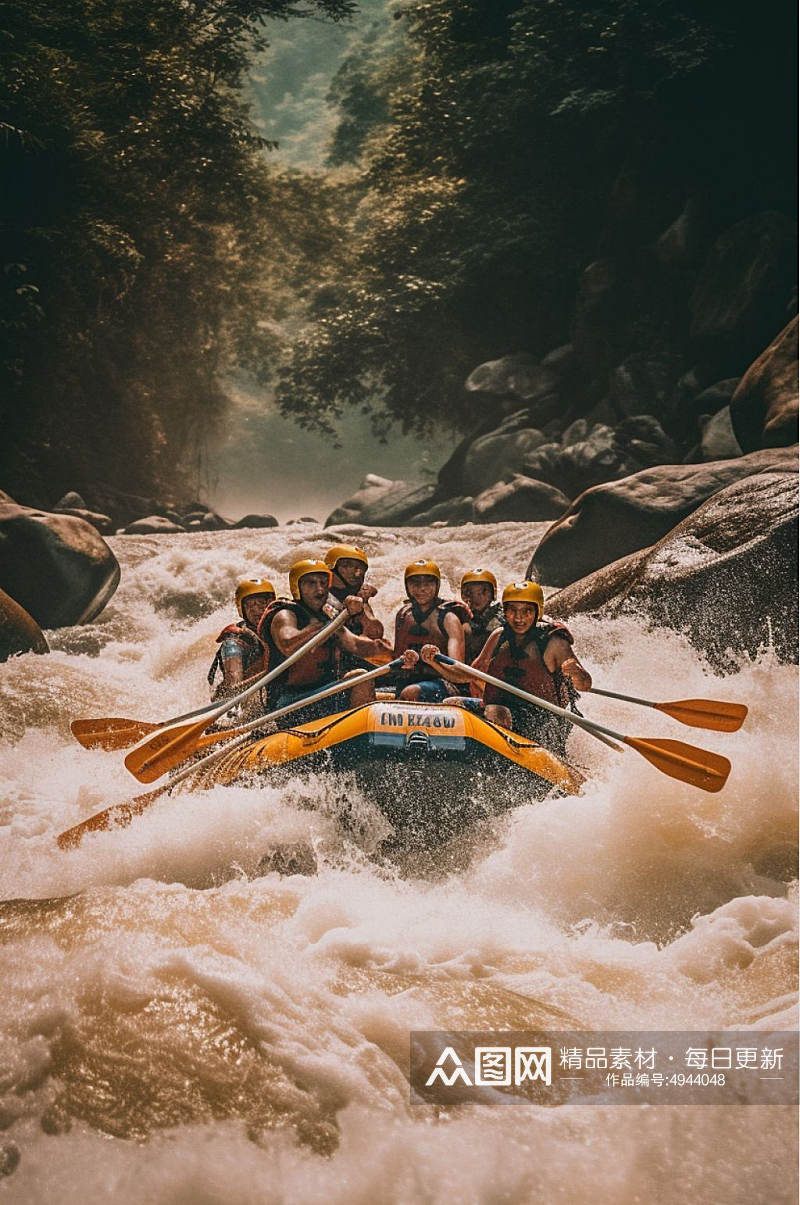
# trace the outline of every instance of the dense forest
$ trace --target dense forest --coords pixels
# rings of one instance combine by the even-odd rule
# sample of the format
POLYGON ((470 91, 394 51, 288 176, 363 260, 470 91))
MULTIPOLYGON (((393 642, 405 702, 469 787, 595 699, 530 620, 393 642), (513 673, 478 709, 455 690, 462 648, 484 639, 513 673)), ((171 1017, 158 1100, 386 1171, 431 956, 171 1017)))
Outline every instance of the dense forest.
MULTIPOLYGON (((268 37, 268 19, 348 19, 356 7, 347 0, 317 0, 302 7, 285 0, 45 0, 35 6, 13 0, 2 5, 3 78, 0 105, 4 165, 2 343, 4 449, 1 484, 39 500, 99 479, 142 491, 187 483, 208 434, 226 415, 226 383, 237 372, 278 384, 279 405, 302 425, 332 431, 345 406, 368 409, 379 431, 448 422, 467 430, 481 418, 481 396, 464 392, 465 376, 484 359, 519 350, 539 357, 574 337, 589 263, 614 265, 617 291, 575 385, 588 403, 602 397, 609 369, 634 353, 680 368, 688 334, 685 294, 715 238, 741 220, 768 212, 790 246, 796 209, 793 124, 795 19, 789 4, 769 2, 758 10, 707 0, 602 0, 588 7, 573 0, 433 0, 396 7, 381 36, 364 37, 333 79, 329 99, 339 115, 326 173, 287 172, 254 130, 241 91, 243 74, 268 37), (659 240, 683 214, 680 254, 667 254, 659 240)), ((753 326, 752 345, 699 347, 709 381, 740 373, 788 319, 782 299, 753 326)), ((776 298, 789 291, 795 265, 789 253, 776 298)))

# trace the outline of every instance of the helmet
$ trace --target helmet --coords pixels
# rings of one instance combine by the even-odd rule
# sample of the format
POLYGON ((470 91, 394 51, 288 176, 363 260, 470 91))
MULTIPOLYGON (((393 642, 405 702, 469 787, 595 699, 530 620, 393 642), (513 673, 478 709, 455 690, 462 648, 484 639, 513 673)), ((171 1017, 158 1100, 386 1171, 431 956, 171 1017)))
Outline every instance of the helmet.
POLYGON ((541 586, 537 583, 529 580, 512 583, 505 588, 502 595, 502 602, 503 606, 511 602, 522 602, 537 605, 537 622, 542 617, 544 606, 544 598, 541 586))
POLYGON ((235 602, 239 614, 243 617, 243 602, 248 597, 258 595, 270 595, 273 600, 276 596, 275 586, 268 579, 243 579, 237 585, 235 593, 235 602))
POLYGON ((336 572, 336 566, 340 559, 352 559, 358 561, 364 565, 365 569, 368 568, 368 557, 361 548, 354 546, 338 545, 331 548, 326 554, 324 559, 327 566, 332 572, 336 572))
POLYGON ((497 593, 497 581, 493 573, 488 570, 472 570, 465 573, 462 577, 460 587, 462 593, 466 585, 483 583, 491 586, 492 590, 492 597, 495 598, 497 593))
POLYGON ((426 575, 436 577, 437 583, 441 581, 441 574, 438 566, 434 561, 419 560, 407 565, 404 574, 404 582, 407 582, 408 578, 414 576, 426 575))
POLYGON ((302 577, 314 573, 322 573, 327 576, 329 587, 332 579, 331 570, 325 562, 320 560, 303 559, 292 564, 289 571, 289 579, 290 591, 293 599, 300 600, 299 582, 302 577))

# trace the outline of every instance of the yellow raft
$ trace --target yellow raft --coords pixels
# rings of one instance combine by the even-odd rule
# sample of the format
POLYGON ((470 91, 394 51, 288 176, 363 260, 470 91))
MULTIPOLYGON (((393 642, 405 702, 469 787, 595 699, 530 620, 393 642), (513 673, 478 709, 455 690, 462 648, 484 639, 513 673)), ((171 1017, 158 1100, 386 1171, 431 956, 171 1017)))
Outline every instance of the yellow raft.
POLYGON ((584 780, 582 775, 547 749, 458 705, 377 701, 250 741, 230 751, 198 774, 194 786, 227 785, 243 777, 266 774, 273 781, 329 769, 354 773, 358 785, 374 800, 396 829, 430 830, 439 837, 459 828, 466 820, 544 797, 550 793, 577 794, 584 780))

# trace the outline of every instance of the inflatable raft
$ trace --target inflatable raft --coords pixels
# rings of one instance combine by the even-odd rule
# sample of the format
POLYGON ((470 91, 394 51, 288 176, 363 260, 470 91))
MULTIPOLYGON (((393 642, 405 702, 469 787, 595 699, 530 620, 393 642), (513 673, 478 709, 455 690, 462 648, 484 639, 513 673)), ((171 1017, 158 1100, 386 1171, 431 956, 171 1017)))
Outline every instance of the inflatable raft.
POLYGON ((193 786, 229 785, 240 778, 265 775, 271 782, 330 769, 354 774, 357 786, 375 802, 397 832, 414 832, 423 840, 446 838, 472 819, 545 797, 549 793, 576 794, 584 780, 580 773, 546 749, 458 705, 378 701, 249 741, 218 758, 213 765, 199 772, 193 786))

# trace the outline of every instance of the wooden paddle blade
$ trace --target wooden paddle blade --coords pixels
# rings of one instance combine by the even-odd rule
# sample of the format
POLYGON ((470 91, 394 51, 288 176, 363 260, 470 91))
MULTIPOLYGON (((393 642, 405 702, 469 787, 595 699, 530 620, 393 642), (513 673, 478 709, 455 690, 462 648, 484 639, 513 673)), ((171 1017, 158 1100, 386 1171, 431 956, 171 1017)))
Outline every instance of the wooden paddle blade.
POLYGON ((186 759, 195 751, 209 721, 204 718, 191 724, 173 725, 159 730, 141 742, 129 752, 125 759, 126 768, 141 782, 153 782, 178 762, 186 759))
POLYGON ((64 850, 77 848, 86 833, 126 826, 131 823, 132 819, 143 812, 157 799, 163 796, 169 788, 168 785, 136 797, 131 800, 107 808, 60 834, 57 839, 58 847, 64 850))
POLYGON ((141 770, 136 775, 141 781, 150 782, 184 762, 195 753, 202 751, 211 746, 233 738, 240 734, 242 730, 237 728, 233 728, 214 733, 203 734, 186 746, 183 742, 173 743, 157 752, 157 762, 149 766, 145 772, 150 777, 141 777, 141 770))
POLYGON ((128 748, 158 728, 158 724, 122 718, 78 719, 70 723, 71 732, 84 748, 100 748, 110 751, 128 748))
POLYGON ((667 775, 709 792, 717 792, 724 786, 730 772, 731 764, 726 757, 680 742, 667 739, 651 739, 624 737, 624 742, 644 757, 658 769, 667 775))
POLYGON ((680 722, 689 726, 727 732, 734 732, 740 729, 748 713, 748 709, 744 704, 703 699, 689 699, 676 702, 653 704, 654 708, 664 712, 680 722))

